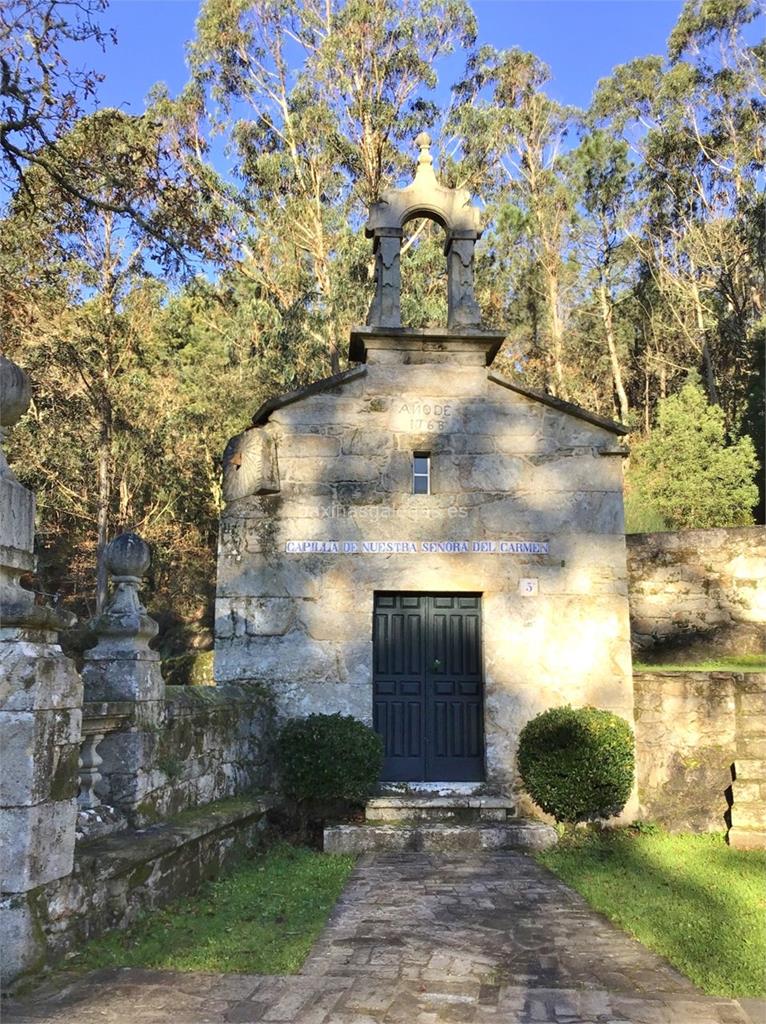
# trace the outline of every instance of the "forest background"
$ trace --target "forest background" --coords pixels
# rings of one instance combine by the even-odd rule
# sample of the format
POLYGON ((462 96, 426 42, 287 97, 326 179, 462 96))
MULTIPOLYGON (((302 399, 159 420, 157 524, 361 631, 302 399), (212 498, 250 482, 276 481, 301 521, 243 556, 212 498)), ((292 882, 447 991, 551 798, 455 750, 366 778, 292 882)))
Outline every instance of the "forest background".
MULTIPOLYGON (((759 5, 751 0, 687 0, 661 54, 639 56, 600 81, 586 110, 553 98, 550 69, 533 53, 487 45, 470 4, 460 0, 203 0, 187 52, 188 82, 173 94, 158 84, 140 114, 101 105, 93 47, 118 47, 102 0, 5 0, 0 5, 0 148, 3 206, 0 230, 0 326, 3 350, 31 374, 34 402, 8 443, 15 471, 38 495, 40 570, 34 586, 85 616, 96 612, 107 590, 100 555, 107 540, 125 528, 138 531, 155 546, 152 610, 162 622, 165 654, 209 646, 218 518, 221 510, 220 457, 227 439, 244 428, 262 399, 345 368, 349 328, 364 321, 372 292, 371 248, 362 231, 367 206, 387 187, 411 179, 418 131, 429 130, 442 182, 469 188, 483 207, 486 227, 477 256, 477 289, 486 325, 508 332, 497 364, 505 373, 630 426, 626 524, 630 531, 763 523, 766 204, 764 200, 766 53, 759 5), (447 83, 437 78, 443 66, 461 71, 447 83)), ((408 224, 402 262, 404 323, 416 327, 447 322, 442 230, 430 221, 408 224)))

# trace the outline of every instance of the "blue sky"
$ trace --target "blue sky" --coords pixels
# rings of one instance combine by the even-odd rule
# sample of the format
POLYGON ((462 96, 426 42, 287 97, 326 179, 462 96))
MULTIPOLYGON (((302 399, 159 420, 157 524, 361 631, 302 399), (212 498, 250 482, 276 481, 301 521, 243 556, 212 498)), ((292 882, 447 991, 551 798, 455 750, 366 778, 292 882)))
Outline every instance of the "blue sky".
MULTIPOLYGON (((479 23, 480 40, 502 48, 517 46, 536 53, 551 66, 553 78, 549 92, 558 100, 580 106, 587 105, 596 82, 615 66, 638 56, 664 52, 666 40, 682 8, 682 0, 473 0, 479 23)), ((186 80, 185 43, 193 37, 195 20, 199 5, 197 0, 115 0, 103 20, 116 29, 119 44, 96 56, 96 62, 107 77, 98 94, 101 105, 118 106, 135 113, 142 111, 144 98, 155 81, 164 81, 173 93, 180 89, 186 80)), ((455 59, 444 70, 443 80, 453 68, 456 76, 463 62, 455 59)))

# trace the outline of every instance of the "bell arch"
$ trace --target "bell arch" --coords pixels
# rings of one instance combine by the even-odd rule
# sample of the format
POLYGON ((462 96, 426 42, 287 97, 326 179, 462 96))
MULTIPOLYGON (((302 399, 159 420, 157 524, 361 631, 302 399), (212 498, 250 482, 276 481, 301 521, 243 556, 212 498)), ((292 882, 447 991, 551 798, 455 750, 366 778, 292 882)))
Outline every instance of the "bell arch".
POLYGON ((379 202, 371 205, 365 231, 366 236, 372 239, 375 258, 375 292, 367 320, 367 325, 401 329, 401 277, 400 258, 404 224, 418 216, 436 221, 446 232, 445 252, 448 274, 448 329, 480 328, 481 314, 475 297, 473 272, 475 243, 481 235, 480 213, 470 202, 470 194, 467 190, 444 188, 436 179, 430 147, 431 137, 423 131, 414 139, 420 149, 414 181, 406 188, 385 190, 379 202))

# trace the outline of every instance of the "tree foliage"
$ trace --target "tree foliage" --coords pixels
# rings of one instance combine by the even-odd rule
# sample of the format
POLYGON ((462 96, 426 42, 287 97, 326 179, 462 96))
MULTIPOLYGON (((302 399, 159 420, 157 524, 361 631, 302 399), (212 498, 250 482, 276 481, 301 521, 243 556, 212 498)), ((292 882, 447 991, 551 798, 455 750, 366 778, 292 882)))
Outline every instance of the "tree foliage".
POLYGON ((757 463, 753 442, 748 436, 730 444, 726 442, 724 414, 720 407, 709 403, 698 380, 691 377, 678 392, 659 402, 657 425, 648 438, 635 449, 635 484, 651 506, 657 510, 669 527, 676 529, 751 525, 753 521, 752 510, 759 495, 754 480, 757 463))

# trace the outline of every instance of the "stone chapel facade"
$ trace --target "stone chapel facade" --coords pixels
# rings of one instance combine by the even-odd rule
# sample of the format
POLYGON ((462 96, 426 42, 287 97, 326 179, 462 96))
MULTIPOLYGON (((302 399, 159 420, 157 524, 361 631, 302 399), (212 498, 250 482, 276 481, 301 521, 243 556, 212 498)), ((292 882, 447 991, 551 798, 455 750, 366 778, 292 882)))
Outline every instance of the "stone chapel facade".
POLYGON ((224 458, 226 509, 221 522, 218 564, 215 671, 218 684, 253 679, 268 685, 283 716, 343 712, 375 725, 385 742, 384 781, 485 782, 500 793, 513 792, 518 731, 529 718, 553 704, 593 705, 615 711, 633 723, 633 703, 622 488, 623 426, 505 379, 491 369, 503 335, 482 329, 473 289, 473 250, 481 229, 467 192, 442 188, 435 179, 426 136, 421 136, 417 175, 409 188, 389 191, 371 210, 366 233, 374 239, 376 290, 367 325, 351 332, 352 369, 264 403, 249 428, 229 443, 224 458), (449 318, 446 329, 409 330, 400 323, 399 254, 404 223, 422 215, 438 220, 447 234, 449 318))

